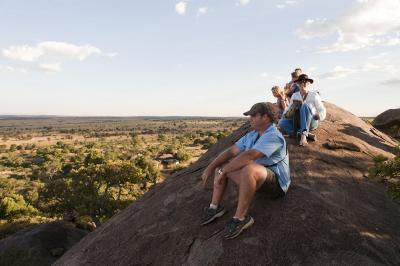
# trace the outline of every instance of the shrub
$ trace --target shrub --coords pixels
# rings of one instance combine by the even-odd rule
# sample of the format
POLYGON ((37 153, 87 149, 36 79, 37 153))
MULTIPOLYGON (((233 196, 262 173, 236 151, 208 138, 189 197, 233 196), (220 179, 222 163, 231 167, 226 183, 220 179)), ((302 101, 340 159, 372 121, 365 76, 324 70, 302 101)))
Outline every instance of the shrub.
POLYGON ((21 216, 22 215, 27 215, 37 213, 37 210, 31 206, 27 204, 23 197, 23 196, 15 194, 11 194, 4 197, 0 200, 0 218, 3 219, 7 219, 12 220, 21 216))
POLYGON ((395 157, 392 161, 382 155, 377 155, 379 156, 374 157, 374 166, 369 169, 369 177, 383 182, 387 184, 389 193, 393 198, 400 199, 400 150, 398 146, 394 150, 395 157))
POLYGON ((213 145, 217 143, 218 139, 216 137, 210 136, 208 137, 204 140, 203 149, 208 149, 213 145))
POLYGON ((11 152, 15 151, 17 146, 16 144, 11 144, 9 150, 11 152))
POLYGON ((176 165, 172 168, 172 173, 174 173, 182 170, 188 168, 184 165, 180 164, 176 165))
POLYGON ((191 157, 191 155, 189 153, 182 149, 181 149, 177 151, 176 155, 176 159, 183 162, 188 161, 191 157))
POLYGON ((5 145, 0 145, 0 153, 5 153, 7 150, 7 146, 5 145))
POLYGON ((398 183, 389 183, 388 190, 389 194, 394 198, 396 199, 400 199, 400 182, 396 182, 398 183))
POLYGON ((177 151, 177 147, 176 147, 173 145, 166 145, 162 151, 162 153, 171 154, 175 154, 177 151))
POLYGON ((165 134, 158 134, 157 140, 161 142, 163 142, 167 140, 167 138, 165 134))

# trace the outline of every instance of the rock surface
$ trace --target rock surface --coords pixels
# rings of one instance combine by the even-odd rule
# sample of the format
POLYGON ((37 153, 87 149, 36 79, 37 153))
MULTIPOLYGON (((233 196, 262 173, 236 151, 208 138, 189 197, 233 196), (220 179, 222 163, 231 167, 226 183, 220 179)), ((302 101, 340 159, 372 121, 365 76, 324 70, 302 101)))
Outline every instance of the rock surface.
POLYGON ((393 125, 400 125, 400 108, 396 109, 390 109, 380 114, 374 119, 372 123, 375 127, 382 128, 389 127, 393 125))
POLYGON ((89 232, 78 229, 73 225, 62 221, 57 221, 50 223, 39 225, 34 228, 20 231, 4 239, 0 240, 0 265, 50 265, 66 251, 79 241, 83 237, 89 232))
POLYGON ((396 109, 390 109, 378 115, 372 122, 373 126, 396 138, 400 138, 400 108, 396 109))
POLYGON ((250 211, 256 223, 236 239, 225 241, 221 235, 222 229, 233 213, 236 205, 237 192, 234 186, 229 186, 224 202, 230 213, 205 227, 199 224, 202 208, 209 205, 212 189, 212 179, 204 189, 199 179, 202 171, 215 156, 231 145, 249 130, 248 124, 244 125, 230 136, 218 142, 197 162, 187 169, 176 174, 156 187, 83 239, 59 259, 54 265, 252 265, 400 265, 400 206, 387 197, 384 185, 367 180, 364 176, 372 163, 372 157, 381 154, 392 158, 391 148, 398 143, 348 112, 332 104, 326 103, 328 114, 316 132, 319 141, 301 148, 294 139, 288 139, 292 182, 286 197, 274 201, 264 195, 257 195, 250 211), (333 142, 340 143, 334 148, 325 148, 324 144, 333 142), (342 145, 347 142, 353 145, 342 145))

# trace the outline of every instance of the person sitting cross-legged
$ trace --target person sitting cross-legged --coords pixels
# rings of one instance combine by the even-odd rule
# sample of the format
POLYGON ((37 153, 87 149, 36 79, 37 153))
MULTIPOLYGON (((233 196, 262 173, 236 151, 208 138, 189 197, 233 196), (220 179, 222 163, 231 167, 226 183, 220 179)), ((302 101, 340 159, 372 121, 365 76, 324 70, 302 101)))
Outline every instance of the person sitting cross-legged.
POLYGON ((315 140, 316 136, 309 131, 314 130, 318 127, 318 122, 324 120, 326 116, 326 110, 318 92, 314 91, 310 91, 310 85, 314 82, 305 73, 299 76, 297 81, 301 90, 293 94, 288 107, 283 113, 282 118, 278 124, 279 128, 285 133, 290 135, 294 135, 297 133, 301 133, 300 146, 304 146, 308 144, 307 139, 315 140), (296 129, 293 120, 295 115, 289 115, 289 113, 295 113, 296 111, 299 114, 300 126, 299 132, 294 132, 298 130, 296 129), (298 110, 293 111, 294 107, 298 110))
POLYGON ((239 187, 238 203, 235 214, 226 226, 224 232, 224 237, 228 239, 234 238, 240 234, 243 230, 249 227, 254 223, 254 219, 248 215, 248 211, 256 191, 264 193, 269 193, 271 197, 276 198, 284 196, 287 191, 290 184, 289 158, 286 145, 285 139, 274 124, 275 119, 275 115, 273 104, 267 103, 257 103, 248 111, 243 114, 250 117, 250 125, 253 130, 241 138, 232 146, 217 156, 212 162, 204 171, 201 177, 204 184, 210 176, 214 175, 214 182, 212 199, 209 207, 205 209, 204 217, 201 222, 204 226, 225 214, 226 209, 220 204, 229 180, 233 182, 239 187))

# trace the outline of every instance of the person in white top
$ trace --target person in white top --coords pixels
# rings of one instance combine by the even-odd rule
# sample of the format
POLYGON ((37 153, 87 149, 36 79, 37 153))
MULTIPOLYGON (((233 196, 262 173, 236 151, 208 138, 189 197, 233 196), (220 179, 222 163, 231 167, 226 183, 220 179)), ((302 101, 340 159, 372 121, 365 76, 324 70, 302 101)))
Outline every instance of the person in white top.
POLYGON ((300 129, 299 133, 301 134, 300 145, 304 146, 308 144, 307 137, 310 137, 311 139, 315 139, 315 135, 311 134, 309 130, 315 130, 318 126, 318 122, 324 120, 326 116, 326 109, 323 104, 320 96, 318 92, 314 91, 310 91, 310 86, 314 81, 305 74, 299 76, 297 82, 300 87, 300 91, 294 93, 290 100, 289 106, 285 110, 282 117, 283 117, 279 122, 278 127, 285 133, 291 135, 298 132, 294 132, 293 118, 288 118, 285 115, 288 111, 292 109, 296 102, 301 104, 299 108, 300 120, 300 129))

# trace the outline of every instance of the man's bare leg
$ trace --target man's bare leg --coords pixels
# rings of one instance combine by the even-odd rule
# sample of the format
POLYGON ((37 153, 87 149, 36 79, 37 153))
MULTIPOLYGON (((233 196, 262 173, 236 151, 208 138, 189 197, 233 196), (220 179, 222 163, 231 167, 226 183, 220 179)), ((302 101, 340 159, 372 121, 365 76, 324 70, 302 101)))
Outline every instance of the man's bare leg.
MULTIPOLYGON (((228 183, 228 179, 227 178, 223 178, 220 182, 216 182, 216 178, 218 174, 217 173, 217 169, 214 176, 214 182, 212 199, 211 204, 218 206, 222 200, 224 194, 228 183)), ((230 178, 231 179, 233 177, 238 180, 239 175, 241 170, 239 170, 228 174, 228 178, 230 178)))
POLYGON ((248 165, 241 169, 240 173, 239 184, 238 182, 239 188, 239 196, 238 203, 235 215, 236 218, 243 219, 246 215, 250 206, 257 188, 259 188, 265 180, 267 176, 267 171, 265 167, 257 163, 253 163, 248 165))

